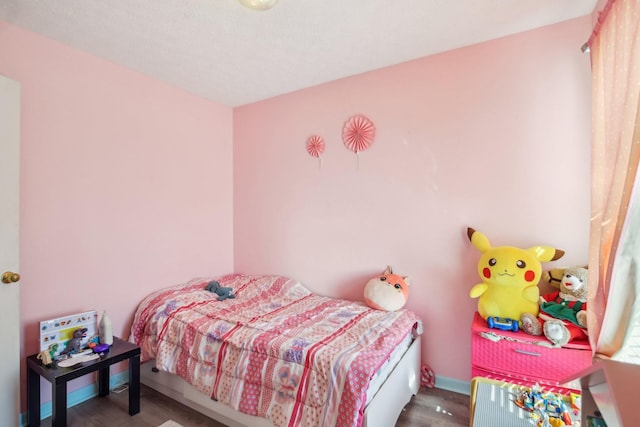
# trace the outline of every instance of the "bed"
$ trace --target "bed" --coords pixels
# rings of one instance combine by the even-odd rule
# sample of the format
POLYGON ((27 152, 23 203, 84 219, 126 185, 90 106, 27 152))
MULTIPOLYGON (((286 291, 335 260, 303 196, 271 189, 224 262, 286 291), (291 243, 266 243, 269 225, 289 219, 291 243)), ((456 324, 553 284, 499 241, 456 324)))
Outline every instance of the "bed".
POLYGON ((229 426, 343 426, 386 427, 394 425, 403 408, 418 391, 420 379, 420 337, 422 326, 420 319, 408 309, 388 312, 371 309, 363 303, 327 297, 311 292, 300 283, 287 277, 234 274, 216 278, 197 278, 183 284, 155 291, 144 299, 137 308, 131 330, 130 340, 141 347, 143 364, 140 375, 143 383, 229 426), (236 298, 219 301, 217 295, 204 288, 213 279, 223 287, 231 287, 236 298))

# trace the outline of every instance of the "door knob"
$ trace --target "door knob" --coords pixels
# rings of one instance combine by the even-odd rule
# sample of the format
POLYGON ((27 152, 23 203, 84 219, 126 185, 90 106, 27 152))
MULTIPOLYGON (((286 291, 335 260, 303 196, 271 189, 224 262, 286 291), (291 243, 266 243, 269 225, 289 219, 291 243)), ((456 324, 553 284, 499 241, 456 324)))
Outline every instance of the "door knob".
POLYGON ((2 278, 1 279, 3 283, 8 284, 17 282, 21 279, 19 274, 8 271, 2 274, 2 278))

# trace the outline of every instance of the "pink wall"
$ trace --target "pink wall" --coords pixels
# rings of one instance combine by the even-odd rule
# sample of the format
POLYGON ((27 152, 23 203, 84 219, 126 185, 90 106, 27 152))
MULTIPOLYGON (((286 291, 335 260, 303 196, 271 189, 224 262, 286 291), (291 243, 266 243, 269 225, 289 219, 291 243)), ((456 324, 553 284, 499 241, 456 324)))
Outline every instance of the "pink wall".
POLYGON ((590 150, 590 58, 579 51, 590 32, 590 16, 541 29, 444 53, 234 109, 234 259, 236 272, 277 273, 294 277, 322 294, 360 300, 365 282, 390 264, 396 273, 412 277, 411 297, 407 307, 416 311, 425 322, 423 357, 439 376, 466 381, 470 379, 470 326, 477 301, 468 297, 469 289, 479 281, 475 271, 479 254, 466 238, 466 226, 472 226, 488 235, 494 245, 530 246, 544 243, 564 249, 568 255, 547 267, 586 264, 589 227, 590 150), (372 118, 378 131, 374 145, 357 158, 342 145, 341 130, 345 119, 360 112, 372 118), (305 151, 305 140, 314 133, 323 136, 327 147, 321 165, 305 151))
POLYGON ((232 113, 231 109, 184 92, 132 71, 86 54, 0 21, 0 72, 22 84, 20 261, 21 267, 21 311, 23 334, 22 355, 38 351, 38 321, 90 309, 109 310, 117 336, 127 337, 134 310, 141 299, 153 290, 185 281, 196 276, 225 273, 233 270, 232 196, 232 113))
POLYGON ((322 294, 361 300, 364 283, 390 263, 396 272, 413 277, 409 307, 422 315, 425 325, 423 357, 439 376, 468 381, 470 368, 469 329, 476 302, 467 297, 469 288, 478 281, 474 268, 479 255, 466 239, 465 228, 470 225, 486 233, 494 244, 520 245, 553 244, 568 252, 557 266, 586 263, 589 213, 590 80, 589 59, 578 50, 590 33, 589 16, 534 31, 444 53, 231 110, 0 21, 0 73, 22 82, 21 245, 23 355, 37 351, 38 320, 90 309, 109 310, 116 333, 126 337, 135 305, 150 291, 197 276, 230 272, 273 273, 291 275, 322 294), (341 129, 345 119, 358 112, 370 116, 378 127, 374 147, 357 157, 342 146, 341 129), (324 136, 327 146, 321 166, 305 152, 305 141, 312 133, 324 136))

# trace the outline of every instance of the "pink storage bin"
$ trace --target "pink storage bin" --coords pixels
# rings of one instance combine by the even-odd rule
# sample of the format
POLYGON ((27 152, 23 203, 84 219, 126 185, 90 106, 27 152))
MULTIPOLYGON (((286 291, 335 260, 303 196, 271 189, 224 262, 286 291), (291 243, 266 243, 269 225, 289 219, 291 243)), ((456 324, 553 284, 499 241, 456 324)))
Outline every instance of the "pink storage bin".
POLYGON ((544 336, 531 336, 521 331, 515 332, 489 328, 486 321, 477 313, 475 313, 472 328, 472 377, 479 376, 529 386, 537 383, 545 389, 566 394, 571 391, 580 390, 580 384, 562 384, 561 381, 572 376, 592 364, 592 352, 588 343, 570 343, 567 347, 551 348, 535 344, 535 342, 548 342, 544 336), (482 333, 496 334, 498 338, 490 339, 482 336, 482 333))

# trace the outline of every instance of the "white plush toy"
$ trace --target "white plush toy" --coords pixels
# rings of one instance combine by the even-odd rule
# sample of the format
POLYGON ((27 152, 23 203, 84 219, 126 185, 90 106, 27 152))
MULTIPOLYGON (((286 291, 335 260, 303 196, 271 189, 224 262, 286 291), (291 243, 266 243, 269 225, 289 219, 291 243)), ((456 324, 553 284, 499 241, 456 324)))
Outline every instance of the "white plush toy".
POLYGON ((380 275, 369 280, 366 285, 364 291, 364 298, 367 305, 372 308, 385 311, 396 311, 402 308, 406 303, 408 299, 408 288, 410 284, 410 277, 403 277, 392 273, 391 267, 388 266, 386 270, 380 275))

